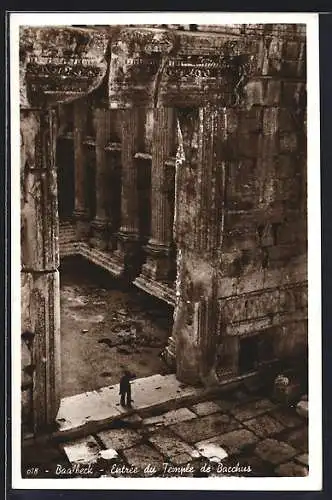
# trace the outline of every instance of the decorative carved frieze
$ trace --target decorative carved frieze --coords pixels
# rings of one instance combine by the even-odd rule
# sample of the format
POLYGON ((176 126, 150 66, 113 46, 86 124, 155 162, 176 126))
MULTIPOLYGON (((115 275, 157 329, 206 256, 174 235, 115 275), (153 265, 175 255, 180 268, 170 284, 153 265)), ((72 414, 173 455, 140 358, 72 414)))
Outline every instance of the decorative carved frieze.
POLYGON ((108 35, 102 30, 81 29, 68 27, 42 27, 38 28, 22 27, 20 31, 20 90, 21 106, 34 105, 40 107, 50 106, 62 102, 75 99, 89 93, 100 85, 106 73, 107 63, 105 56, 108 43, 108 35))

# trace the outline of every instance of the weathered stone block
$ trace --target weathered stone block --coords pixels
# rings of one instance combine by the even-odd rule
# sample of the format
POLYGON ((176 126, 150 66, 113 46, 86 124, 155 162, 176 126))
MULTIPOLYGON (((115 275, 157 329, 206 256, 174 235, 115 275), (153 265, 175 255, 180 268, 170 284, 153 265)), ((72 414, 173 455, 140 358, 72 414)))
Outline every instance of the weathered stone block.
POLYGON ((277 408, 270 413, 273 417, 275 419, 279 421, 285 427, 290 428, 297 427, 304 422, 298 417, 293 408, 289 408, 281 407, 282 408, 277 408))
POLYGON ((245 101, 247 108, 250 108, 255 105, 263 105, 264 103, 263 84, 262 80, 250 80, 246 85, 244 90, 245 94, 245 101))
POLYGON ((298 141, 297 134, 295 133, 285 133, 280 136, 279 142, 280 152, 282 155, 283 153, 287 154, 292 153, 296 151, 298 147, 298 141))
POLYGON ((238 428, 240 425, 235 419, 226 414, 215 413, 201 418, 194 419, 190 421, 171 426, 172 430, 188 443, 192 443, 210 438, 222 432, 227 432, 238 428))
POLYGON ((291 445, 295 448, 302 451, 303 452, 308 453, 308 427, 307 425, 303 425, 298 428, 289 430, 285 436, 285 440, 291 445))
POLYGON ((141 471, 146 467, 153 464, 153 465, 157 470, 161 470, 164 462, 164 457, 156 450, 152 447, 145 444, 141 444, 122 451, 125 458, 130 465, 134 467, 141 471))
POLYGON ((244 133, 259 132, 262 128, 262 108, 259 106, 255 106, 248 110, 239 110, 239 132, 244 133))
POLYGON ((246 301, 244 297, 235 297, 237 298, 232 298, 222 302, 221 305, 221 316, 223 324, 227 324, 240 321, 245 319, 247 314, 246 307, 246 301))
POLYGON ((279 290, 274 290, 276 291, 255 294, 255 296, 246 298, 246 304, 247 318, 251 319, 264 316, 267 316, 271 314, 275 314, 279 309, 279 290))
POLYGON ((273 419, 273 418, 266 414, 266 415, 259 416, 253 419, 243 422, 243 425, 256 434, 258 437, 265 438, 271 435, 281 432, 284 428, 279 422, 273 419))
POLYGON ((221 407, 216 402, 212 401, 205 401, 207 402, 202 402, 192 406, 192 410, 199 416, 204 416, 212 414, 221 411, 221 407))
POLYGON ((283 48, 283 58, 287 60, 298 60, 300 56, 301 52, 301 43, 302 42, 298 41, 289 40, 284 43, 283 48))
POLYGON ((269 80, 264 84, 266 85, 264 93, 264 104, 268 106, 279 104, 281 96, 281 83, 279 80, 273 79, 274 80, 269 80))
POLYGON ((235 455, 240 453, 247 447, 257 442, 258 438, 250 431, 244 428, 240 428, 217 436, 206 441, 202 443, 199 442, 194 445, 199 449, 202 446, 208 443, 212 444, 216 444, 220 446, 227 451, 229 455, 235 455))
POLYGON ((275 470, 277 476, 286 477, 303 477, 308 475, 308 469, 302 465, 298 464, 293 461, 290 461, 285 463, 278 466, 275 470))
POLYGON ((263 128, 262 130, 264 135, 271 135, 276 133, 278 129, 278 107, 268 107, 263 109, 263 128))
POLYGON ((259 290, 263 288, 264 273, 262 269, 259 271, 253 272, 245 276, 241 276, 238 280, 237 289, 237 294, 243 294, 253 292, 259 290))
POLYGON ((59 259, 58 236, 59 231, 57 197, 57 177, 55 161, 55 153, 56 125, 54 112, 21 109, 21 259, 22 267, 38 271, 53 270, 59 266, 59 259))
POLYGON ((301 97, 302 97, 305 91, 305 84, 300 82, 294 82, 284 81, 283 84, 282 97, 281 102, 282 106, 289 107, 296 107, 299 105, 301 97))
POLYGON ((197 417, 194 413, 187 408, 178 408, 180 409, 170 411, 156 416, 149 417, 143 420, 143 425, 154 427, 152 426, 166 426, 181 422, 190 420, 197 417))
POLYGON ((296 449, 284 442, 274 439, 268 438, 258 444, 255 449, 255 453, 262 459, 266 461, 276 465, 289 459, 295 456, 297 453, 296 449))
POLYGON ((22 330, 28 330, 34 334, 32 345, 32 363, 34 367, 34 389, 33 393, 34 427, 39 429, 46 425, 54 422, 60 403, 61 370, 60 365, 60 321, 59 276, 57 271, 48 273, 22 273, 22 330), (26 302, 29 298, 29 308, 26 307, 26 302))
POLYGON ((243 421, 248 420, 275 408, 275 406, 270 400, 266 399, 259 399, 259 400, 243 404, 238 406, 231 410, 232 415, 238 420, 243 421))
POLYGON ((194 448, 183 441, 168 429, 166 429, 154 433, 149 436, 149 440, 160 453, 168 458, 172 458, 177 455, 185 453, 194 458, 199 456, 199 453, 194 448))
POLYGON ((122 428, 124 429, 112 429, 104 431, 99 432, 98 436, 106 447, 117 450, 121 450, 132 447, 138 443, 142 440, 142 436, 132 429, 122 428))
POLYGON ((279 335, 275 337, 275 351, 276 357, 282 359, 289 356, 306 356, 306 353, 305 353, 308 342, 307 334, 307 321, 302 320, 291 322, 291 318, 289 318, 290 322, 284 325, 279 335))

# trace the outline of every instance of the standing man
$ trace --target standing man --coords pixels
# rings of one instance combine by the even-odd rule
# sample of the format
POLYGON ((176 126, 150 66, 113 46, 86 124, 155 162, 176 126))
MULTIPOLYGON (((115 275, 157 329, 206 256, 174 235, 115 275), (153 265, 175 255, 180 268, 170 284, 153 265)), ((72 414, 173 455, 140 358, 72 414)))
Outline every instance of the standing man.
POLYGON ((132 402, 131 395, 131 386, 130 382, 134 377, 135 379, 135 374, 130 373, 128 370, 125 370, 123 375, 120 380, 120 389, 119 394, 121 397, 120 402, 121 406, 130 408, 132 407, 131 402, 132 402))

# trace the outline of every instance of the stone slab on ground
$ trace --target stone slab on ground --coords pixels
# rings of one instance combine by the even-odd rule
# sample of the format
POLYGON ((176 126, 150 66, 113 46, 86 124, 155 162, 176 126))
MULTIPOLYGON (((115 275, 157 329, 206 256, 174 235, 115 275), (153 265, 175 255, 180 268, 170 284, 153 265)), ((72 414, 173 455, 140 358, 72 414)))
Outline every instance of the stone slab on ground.
POLYGON ((307 466, 308 468, 309 464, 309 458, 308 453, 304 453, 300 455, 299 455, 294 458, 294 460, 302 465, 307 466))
POLYGON ((284 427, 290 428, 297 427, 303 424, 303 422, 299 416, 295 413, 294 409, 290 408, 288 408, 281 407, 273 410, 269 413, 272 417, 279 421, 284 427))
POLYGON ((284 428, 281 423, 274 419, 267 414, 265 414, 243 422, 243 425, 253 432, 259 437, 264 438, 270 436, 270 435, 279 433, 284 430, 284 428))
POLYGON ((106 448, 111 448, 116 450, 120 450, 134 446, 142 440, 142 436, 136 432, 132 429, 122 428, 124 429, 112 429, 104 431, 100 431, 97 435, 102 441, 106 448))
POLYGON ((255 452, 261 459, 273 464, 276 465, 291 459, 297 454, 298 454, 297 450, 287 443, 273 439, 269 438, 259 442, 255 449, 255 452))
POLYGON ((207 439, 208 439, 221 433, 230 431, 240 427, 240 423, 238 422, 232 417, 226 414, 215 413, 217 414, 214 414, 173 425, 170 428, 184 440, 189 443, 193 443, 207 439))
POLYGON ((284 436, 283 434, 283 439, 296 448, 303 452, 308 453, 308 427, 304 425, 302 425, 302 427, 290 430, 284 436))
POLYGON ((308 469, 304 466, 293 461, 289 461, 289 462, 279 465, 275 470, 276 475, 284 477, 303 477, 308 475, 308 469))
POLYGON ((260 400, 253 401, 239 405, 230 410, 230 411, 234 417, 241 421, 248 420, 275 408, 275 404, 268 399, 258 399, 260 400))
POLYGON ((300 400, 296 407, 296 411, 299 416, 305 419, 308 419, 308 401, 304 400, 300 400))
POLYGON ((100 457, 100 447, 92 435, 88 437, 76 440, 69 443, 63 445, 63 449, 66 454, 69 461, 72 464, 78 463, 83 464, 93 464, 97 462, 100 457))
POLYGON ((149 436, 149 440, 158 451, 168 458, 172 458, 177 455, 185 453, 189 455, 190 457, 195 458, 199 457, 200 455, 196 449, 185 442, 181 439, 169 429, 165 429, 155 432, 149 436))
POLYGON ((234 455, 239 453, 248 446, 255 444, 258 440, 257 436, 249 430, 242 428, 236 429, 226 433, 218 435, 212 438, 202 441, 195 443, 196 448, 199 449, 208 444, 214 443, 224 448, 229 455, 234 455))
POLYGON ((204 401, 206 402, 201 402, 190 407, 198 416, 204 416, 219 412, 220 412, 221 408, 216 402, 212 401, 204 401))
POLYGON ((122 452, 125 458, 129 465, 136 467, 140 470, 143 471, 146 466, 153 465, 158 470, 162 469, 164 458, 158 451, 151 446, 149 446, 146 444, 141 444, 127 449, 122 452))
POLYGON ((56 419, 60 435, 66 433, 89 426, 94 423, 99 425, 117 418, 133 413, 133 411, 142 411, 151 408, 161 406, 170 402, 179 401, 183 399, 199 397, 204 391, 204 389, 185 385, 178 381, 174 374, 166 375, 157 374, 152 376, 138 379, 132 382, 132 396, 134 400, 132 410, 123 408, 119 404, 119 385, 104 387, 98 390, 63 398, 61 402, 60 408, 56 419))
POLYGON ((224 448, 217 444, 216 443, 203 441, 196 446, 201 456, 207 458, 212 462, 217 462, 217 463, 228 457, 228 454, 224 448))
POLYGON ((190 420, 198 416, 187 408, 180 408, 175 410, 171 410, 165 413, 143 419, 142 425, 147 426, 156 426, 161 425, 166 426, 181 422, 190 420))

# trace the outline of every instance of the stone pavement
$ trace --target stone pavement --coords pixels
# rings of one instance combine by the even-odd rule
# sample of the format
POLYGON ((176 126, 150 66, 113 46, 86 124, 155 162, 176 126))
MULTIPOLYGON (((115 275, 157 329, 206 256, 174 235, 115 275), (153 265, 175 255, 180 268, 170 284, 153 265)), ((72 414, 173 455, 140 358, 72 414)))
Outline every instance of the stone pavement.
POLYGON ((59 442, 53 440, 49 459, 44 458, 35 451, 26 449, 23 454, 23 477, 28 466, 36 465, 36 456, 40 457, 38 477, 152 477, 187 476, 191 477, 232 476, 262 477, 279 476, 304 476, 308 474, 308 429, 307 420, 298 415, 295 407, 288 408, 274 403, 268 398, 243 389, 227 393, 206 401, 183 403, 177 408, 166 411, 156 406, 147 410, 143 404, 129 415, 124 415, 110 423, 106 429, 94 432, 86 437, 59 442))

